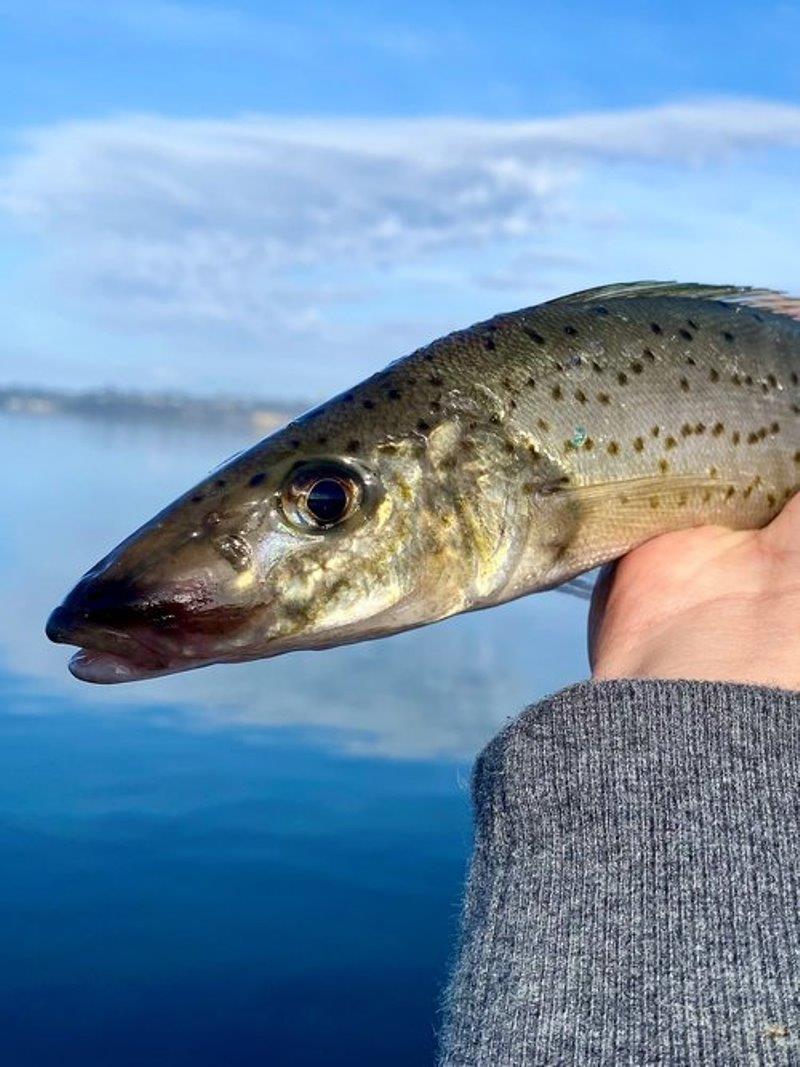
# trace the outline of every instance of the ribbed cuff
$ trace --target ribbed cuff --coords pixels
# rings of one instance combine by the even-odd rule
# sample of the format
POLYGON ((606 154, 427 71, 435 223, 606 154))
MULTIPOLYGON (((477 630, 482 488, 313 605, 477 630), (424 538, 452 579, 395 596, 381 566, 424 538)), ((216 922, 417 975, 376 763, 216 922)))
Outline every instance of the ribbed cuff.
POLYGON ((475 771, 476 843, 468 888, 460 953, 449 995, 442 1064, 713 1064, 800 1063, 800 694, 758 687, 690 682, 640 680, 575 685, 529 709, 497 737, 481 755, 475 771))

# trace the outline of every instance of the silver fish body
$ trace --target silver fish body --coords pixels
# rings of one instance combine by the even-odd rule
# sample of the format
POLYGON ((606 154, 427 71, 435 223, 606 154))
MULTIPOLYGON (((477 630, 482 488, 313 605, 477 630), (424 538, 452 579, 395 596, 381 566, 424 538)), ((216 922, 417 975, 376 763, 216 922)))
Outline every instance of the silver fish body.
POLYGON ((96 565, 51 617, 48 632, 54 639, 85 646, 70 665, 76 675, 90 681, 122 681, 224 661, 250 659, 376 637, 557 585, 664 531, 710 523, 741 528, 763 526, 796 490, 800 481, 800 330, 795 301, 764 291, 664 283, 636 283, 588 291, 491 319, 436 341, 301 417, 201 482, 96 565))

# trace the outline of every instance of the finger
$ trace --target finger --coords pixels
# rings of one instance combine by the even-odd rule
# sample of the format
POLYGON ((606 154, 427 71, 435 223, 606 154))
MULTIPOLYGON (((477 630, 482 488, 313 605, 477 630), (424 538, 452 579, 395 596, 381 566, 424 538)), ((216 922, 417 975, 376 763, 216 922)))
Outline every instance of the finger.
POLYGON ((587 649, 591 670, 595 668, 597 642, 609 597, 616 573, 617 560, 602 566, 595 585, 590 605, 587 630, 587 649))

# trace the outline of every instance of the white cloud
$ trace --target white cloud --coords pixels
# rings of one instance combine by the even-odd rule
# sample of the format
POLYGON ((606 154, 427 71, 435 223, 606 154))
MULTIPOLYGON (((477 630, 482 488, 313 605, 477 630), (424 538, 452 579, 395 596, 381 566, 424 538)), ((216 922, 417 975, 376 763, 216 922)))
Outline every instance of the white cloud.
MULTIPOLYGON (((440 119, 390 120, 294 120, 249 116, 228 120, 181 120, 145 115, 61 124, 25 132, 0 181, 0 209, 38 234, 62 292, 81 298, 86 313, 129 329, 154 330, 186 340, 209 330, 240 345, 279 336, 290 351, 300 337, 325 337, 340 348, 353 344, 353 322, 366 315, 370 331, 398 320, 439 320, 425 302, 431 289, 412 280, 438 275, 440 292, 511 289, 522 249, 533 274, 565 273, 599 243, 598 227, 624 229, 644 197, 635 240, 655 249, 671 207, 651 200, 664 174, 685 176, 665 192, 674 200, 678 190, 682 220, 697 216, 702 180, 691 177, 727 165, 800 148, 800 107, 753 101, 719 100, 527 122, 501 122, 440 119), (390 305, 405 293, 403 314, 390 305)), ((716 208, 706 203, 704 227, 716 208)), ((458 300, 446 304, 458 315, 458 300)))

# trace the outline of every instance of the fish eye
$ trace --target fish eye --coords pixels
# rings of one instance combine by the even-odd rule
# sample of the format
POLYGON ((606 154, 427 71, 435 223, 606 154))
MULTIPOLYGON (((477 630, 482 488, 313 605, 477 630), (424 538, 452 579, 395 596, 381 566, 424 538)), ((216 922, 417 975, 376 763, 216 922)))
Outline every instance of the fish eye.
POLYGON ((292 523, 305 529, 326 530, 342 523, 356 511, 362 502, 364 488, 362 480, 353 469, 331 463, 306 464, 291 473, 281 493, 281 506, 285 516, 292 523))

